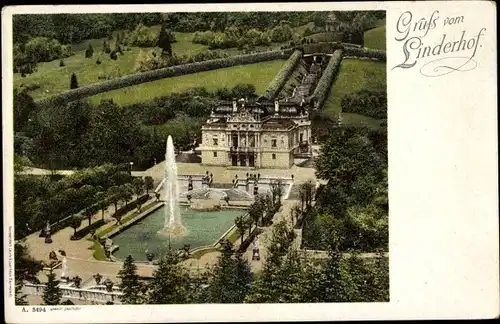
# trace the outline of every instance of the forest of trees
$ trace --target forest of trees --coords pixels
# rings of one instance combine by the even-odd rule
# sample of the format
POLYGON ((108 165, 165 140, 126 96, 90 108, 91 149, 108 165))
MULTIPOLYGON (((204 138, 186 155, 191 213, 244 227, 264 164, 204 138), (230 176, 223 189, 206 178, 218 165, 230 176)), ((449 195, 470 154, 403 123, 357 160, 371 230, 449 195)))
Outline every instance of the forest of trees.
POLYGON ((181 93, 176 93, 150 101, 122 107, 110 100, 104 100, 96 105, 84 100, 77 101, 67 104, 39 107, 25 91, 14 91, 14 150, 16 154, 27 157, 36 165, 51 169, 98 166, 107 163, 115 164, 133 162, 138 167, 151 167, 155 158, 158 162, 163 160, 167 134, 175 134, 175 146, 179 149, 189 149, 196 138, 200 138, 201 126, 219 99, 225 100, 244 97, 250 98, 255 97, 255 89, 254 85, 238 84, 231 89, 220 89, 214 92, 209 92, 202 88, 191 89, 181 93))

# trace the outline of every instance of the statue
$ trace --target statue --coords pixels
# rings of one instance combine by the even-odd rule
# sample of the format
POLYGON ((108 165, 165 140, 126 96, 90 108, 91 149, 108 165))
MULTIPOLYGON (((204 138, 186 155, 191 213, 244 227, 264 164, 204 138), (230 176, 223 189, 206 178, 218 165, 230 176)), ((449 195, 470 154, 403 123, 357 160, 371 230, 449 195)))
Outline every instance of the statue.
POLYGON ((62 261, 62 268, 61 279, 65 279, 69 277, 69 272, 67 264, 67 259, 65 255, 62 261))
POLYGON ((260 259, 260 253, 259 248, 260 244, 259 240, 259 236, 257 234, 257 236, 253 242, 252 243, 252 260, 256 260, 259 261, 260 259))
POLYGON ((45 243, 49 244, 53 242, 51 238, 51 228, 48 220, 45 229, 45 243))

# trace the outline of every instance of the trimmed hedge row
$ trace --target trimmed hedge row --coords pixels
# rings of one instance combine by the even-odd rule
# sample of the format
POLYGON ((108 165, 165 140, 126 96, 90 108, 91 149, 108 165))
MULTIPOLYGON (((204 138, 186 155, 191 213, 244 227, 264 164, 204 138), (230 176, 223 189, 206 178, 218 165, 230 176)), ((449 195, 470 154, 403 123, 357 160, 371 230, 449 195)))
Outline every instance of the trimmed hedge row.
POLYGON ((217 59, 174 66, 140 73, 126 76, 120 78, 78 88, 67 91, 46 99, 40 100, 38 104, 43 105, 65 103, 106 92, 157 80, 165 78, 178 76, 206 71, 229 67, 256 63, 280 59, 285 59, 289 57, 294 49, 286 49, 288 50, 273 51, 242 55, 225 58, 217 59))
POLYGON ((366 48, 346 47, 345 50, 345 55, 347 56, 351 56, 369 58, 380 60, 385 62, 386 60, 386 51, 373 49, 366 48))
POLYGON ((300 60, 302 56, 302 52, 299 50, 295 50, 281 70, 271 82, 263 96, 265 99, 271 100, 275 98, 279 93, 282 89, 285 84, 294 71, 300 60))
POLYGON ((102 219, 98 219, 100 220, 96 221, 89 226, 87 226, 80 230, 70 237, 70 240, 79 240, 83 238, 88 234, 104 225, 105 223, 106 222, 102 219))
POLYGON ((311 97, 314 101, 316 107, 322 107, 323 104, 328 94, 333 82, 337 75, 339 70, 339 67, 343 57, 343 50, 336 50, 331 58, 320 79, 311 97))

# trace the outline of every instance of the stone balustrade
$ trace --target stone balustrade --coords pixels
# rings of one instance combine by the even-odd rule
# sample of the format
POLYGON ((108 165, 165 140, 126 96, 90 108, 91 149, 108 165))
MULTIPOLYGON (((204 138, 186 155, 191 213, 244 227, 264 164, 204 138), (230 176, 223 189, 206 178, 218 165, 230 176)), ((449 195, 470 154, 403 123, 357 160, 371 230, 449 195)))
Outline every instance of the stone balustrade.
MULTIPOLYGON (((111 292, 99 290, 88 289, 67 287, 59 287, 63 298, 69 298, 81 300, 101 303, 112 302, 115 304, 121 304, 120 297, 122 293, 118 291, 111 292)), ((42 296, 44 292, 45 285, 41 284, 37 284, 25 283, 23 289, 23 293, 29 295, 35 295, 42 296)))

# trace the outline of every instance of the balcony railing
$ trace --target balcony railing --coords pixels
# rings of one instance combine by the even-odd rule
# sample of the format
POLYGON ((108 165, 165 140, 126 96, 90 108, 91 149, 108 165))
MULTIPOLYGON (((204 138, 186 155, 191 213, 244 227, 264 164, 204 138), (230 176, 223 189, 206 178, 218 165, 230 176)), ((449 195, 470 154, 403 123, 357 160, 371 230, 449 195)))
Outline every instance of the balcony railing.
POLYGON ((231 146, 230 148, 230 152, 237 152, 242 153, 251 152, 255 152, 256 150, 256 148, 254 147, 245 146, 241 146, 235 147, 236 146, 231 146))

